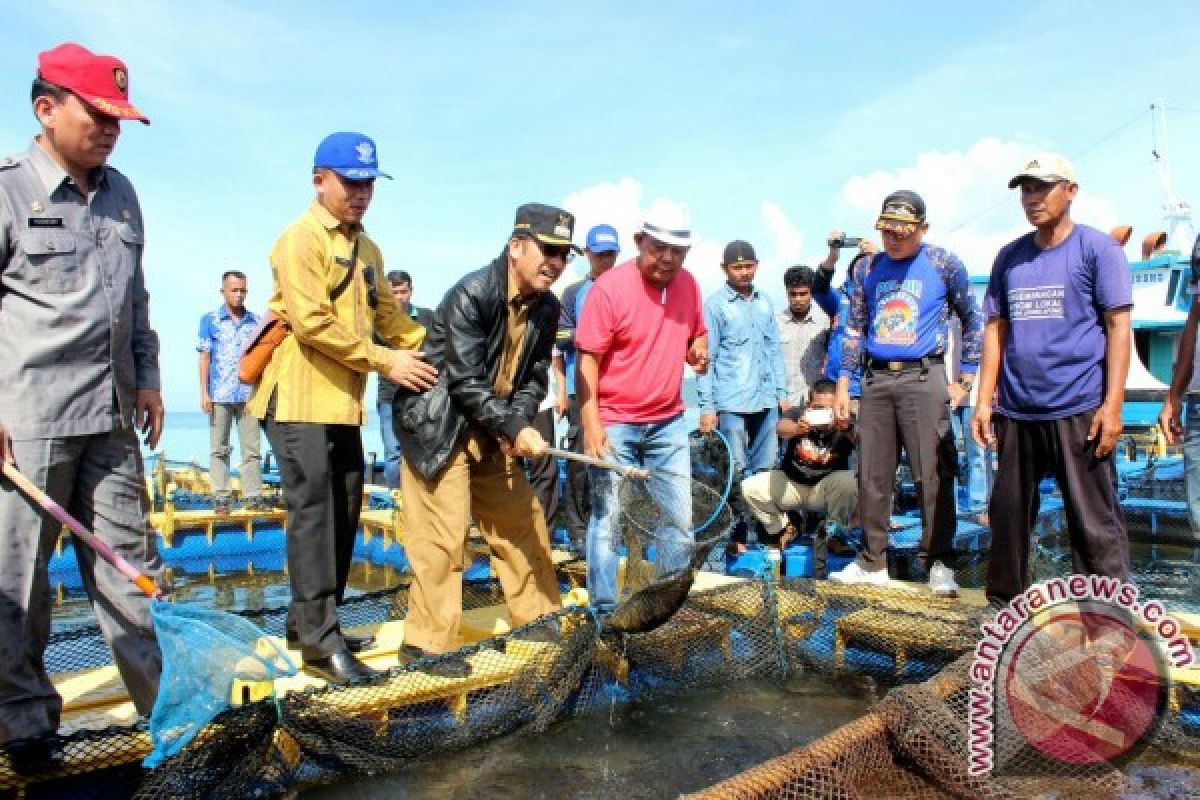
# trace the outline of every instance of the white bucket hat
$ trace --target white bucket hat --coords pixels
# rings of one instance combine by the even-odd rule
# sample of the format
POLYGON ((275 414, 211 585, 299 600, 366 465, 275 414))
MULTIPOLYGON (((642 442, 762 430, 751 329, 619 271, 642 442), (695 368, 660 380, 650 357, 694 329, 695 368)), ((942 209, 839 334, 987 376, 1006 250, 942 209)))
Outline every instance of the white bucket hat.
POLYGON ((642 233, 668 245, 683 247, 689 247, 692 243, 690 216, 686 206, 659 200, 650 208, 645 217, 641 229, 642 233))

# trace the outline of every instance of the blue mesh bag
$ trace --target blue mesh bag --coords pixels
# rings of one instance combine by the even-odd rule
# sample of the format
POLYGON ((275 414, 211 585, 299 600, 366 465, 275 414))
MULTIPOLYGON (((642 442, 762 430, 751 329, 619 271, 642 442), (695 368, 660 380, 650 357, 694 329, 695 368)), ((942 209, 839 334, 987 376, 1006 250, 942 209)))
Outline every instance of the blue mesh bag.
POLYGON ((155 748, 142 763, 152 769, 184 748, 201 729, 220 713, 232 706, 234 689, 236 682, 259 683, 297 674, 296 666, 280 643, 247 619, 233 614, 188 604, 157 601, 152 602, 151 615, 163 658, 163 669, 158 693, 148 727, 155 748))

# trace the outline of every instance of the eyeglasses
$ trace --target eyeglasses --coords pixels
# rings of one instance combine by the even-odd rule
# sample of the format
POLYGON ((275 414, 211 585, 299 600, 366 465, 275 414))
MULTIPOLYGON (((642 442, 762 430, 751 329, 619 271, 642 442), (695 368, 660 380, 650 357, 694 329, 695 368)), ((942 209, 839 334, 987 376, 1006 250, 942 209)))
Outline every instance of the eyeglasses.
POLYGON ((556 258, 561 259, 564 263, 568 263, 573 260, 575 253, 570 245, 560 245, 544 243, 535 238, 530 237, 530 241, 532 241, 546 259, 551 259, 556 258))

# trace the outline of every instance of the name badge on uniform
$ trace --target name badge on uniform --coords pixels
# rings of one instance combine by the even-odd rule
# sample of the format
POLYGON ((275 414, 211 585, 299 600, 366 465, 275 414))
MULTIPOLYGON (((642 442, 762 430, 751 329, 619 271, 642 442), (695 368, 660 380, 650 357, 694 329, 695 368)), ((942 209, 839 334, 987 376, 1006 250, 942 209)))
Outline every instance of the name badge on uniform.
POLYGON ((29 228, 64 228, 64 222, 62 218, 36 217, 32 217, 27 220, 29 228))

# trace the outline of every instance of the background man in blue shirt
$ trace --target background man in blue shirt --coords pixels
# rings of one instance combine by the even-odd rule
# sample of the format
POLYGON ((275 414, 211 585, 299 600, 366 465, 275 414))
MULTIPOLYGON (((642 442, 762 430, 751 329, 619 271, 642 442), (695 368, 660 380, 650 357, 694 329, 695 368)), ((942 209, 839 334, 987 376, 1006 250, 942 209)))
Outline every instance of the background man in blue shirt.
MULTIPOLYGON (((558 390, 557 410, 560 417, 565 414, 568 418, 567 447, 574 452, 583 453, 582 430, 576 387, 576 365, 575 330, 586 297, 595 280, 615 265, 619 254, 618 232, 611 225, 599 224, 589 230, 584 250, 589 266, 589 272, 583 279, 572 284, 563 291, 556 343, 557 351, 553 363, 558 390)), ((590 515, 590 486, 586 466, 574 461, 568 461, 564 503, 568 535, 572 543, 582 549, 585 541, 590 515)))
POLYGON ((956 528, 954 486, 957 458, 949 421, 949 401, 959 402, 974 380, 981 346, 982 317, 970 293, 967 270, 958 258, 942 248, 922 243, 927 227, 925 202, 913 191, 897 191, 886 198, 875 227, 882 232, 884 251, 862 260, 850 277, 849 306, 835 408, 838 419, 850 419, 850 379, 860 360, 863 367, 859 422, 860 516, 867 546, 854 563, 829 577, 836 582, 888 585, 886 551, 900 444, 907 452, 921 509, 923 528, 921 548, 925 555, 931 589, 937 594, 954 595, 958 588, 953 575, 953 539, 956 528), (960 384, 948 385, 944 363, 947 347, 948 317, 952 310, 962 320, 963 338, 960 384))
POLYGON ((210 418, 210 477, 215 497, 214 511, 227 514, 231 510, 230 469, 231 446, 229 442, 232 423, 237 421, 241 459, 239 470, 244 506, 251 509, 261 508, 261 472, 259 463, 261 434, 259 421, 244 408, 252 387, 239 382, 238 365, 243 347, 254 331, 259 321, 258 316, 246 309, 247 281, 243 272, 230 270, 223 274, 220 293, 224 301, 217 310, 205 313, 200 322, 197 345, 202 409, 210 418))
POLYGON ((753 283, 758 263, 753 247, 746 241, 736 240, 726 246, 721 264, 728 282, 704 303, 705 324, 709 332, 711 368, 697 381, 700 411, 699 428, 702 434, 719 427, 729 442, 738 488, 731 499, 736 516, 730 544, 731 552, 741 550, 748 537, 748 516, 743 507, 740 490, 741 480, 775 466, 778 446, 775 430, 780 412, 788 409, 787 381, 774 310, 768 298, 757 290, 753 283))

